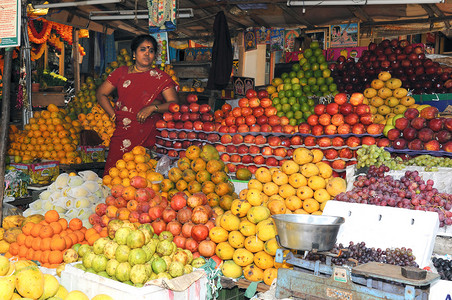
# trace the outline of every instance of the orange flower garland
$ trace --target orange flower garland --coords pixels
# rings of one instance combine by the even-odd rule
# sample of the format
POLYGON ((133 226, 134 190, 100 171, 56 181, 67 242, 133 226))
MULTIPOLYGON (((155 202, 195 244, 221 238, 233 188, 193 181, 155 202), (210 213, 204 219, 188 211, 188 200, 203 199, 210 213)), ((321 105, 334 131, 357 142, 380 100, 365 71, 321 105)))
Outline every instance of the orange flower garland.
POLYGON ((47 40, 49 38, 52 27, 52 24, 46 20, 45 19, 41 19, 42 23, 43 23, 43 27, 40 33, 37 32, 35 27, 34 24, 33 20, 29 20, 27 28, 29 39, 32 42, 36 44, 44 44, 47 40))
POLYGON ((37 44, 36 47, 36 49, 33 45, 32 48, 30 52, 31 60, 34 61, 38 60, 43 54, 45 50, 45 44, 37 44))

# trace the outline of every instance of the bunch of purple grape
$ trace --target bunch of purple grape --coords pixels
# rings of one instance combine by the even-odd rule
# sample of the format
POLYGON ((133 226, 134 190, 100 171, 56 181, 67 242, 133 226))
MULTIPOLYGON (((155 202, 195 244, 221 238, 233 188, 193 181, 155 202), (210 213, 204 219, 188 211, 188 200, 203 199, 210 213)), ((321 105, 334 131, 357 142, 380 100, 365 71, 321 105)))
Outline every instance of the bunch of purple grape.
MULTIPOLYGON (((418 265, 415 261, 416 258, 413 254, 411 249, 403 247, 393 249, 387 248, 384 250, 380 248, 367 248, 365 242, 355 243, 351 241, 348 247, 344 248, 343 244, 336 244, 330 252, 334 254, 341 254, 337 257, 333 257, 331 261, 335 265, 344 265, 350 262, 351 259, 357 260, 359 264, 371 262, 377 262, 401 266, 411 266, 418 267, 418 265)), ((326 256, 321 254, 309 251, 305 259, 314 261, 319 260, 322 262, 326 262, 326 256)))
POLYGON ((389 206, 417 210, 437 212, 439 217, 440 227, 447 225, 452 225, 452 194, 443 193, 439 193, 437 189, 433 187, 434 183, 431 179, 424 182, 418 171, 406 171, 404 176, 397 180, 389 175, 384 174, 390 170, 386 165, 377 166, 370 166, 367 174, 358 176, 356 180, 353 184, 353 190, 337 195, 334 200, 355 203, 371 204, 382 206, 389 206))
POLYGON ((441 277, 442 280, 447 280, 452 281, 452 260, 434 257, 433 256, 432 261, 434 266, 438 272, 438 273, 441 277))

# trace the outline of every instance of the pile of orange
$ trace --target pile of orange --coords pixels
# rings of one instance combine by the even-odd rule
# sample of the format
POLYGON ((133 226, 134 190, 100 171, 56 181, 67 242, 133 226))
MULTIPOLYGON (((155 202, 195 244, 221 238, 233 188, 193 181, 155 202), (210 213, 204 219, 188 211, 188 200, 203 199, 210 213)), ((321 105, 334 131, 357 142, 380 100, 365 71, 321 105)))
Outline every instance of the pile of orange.
POLYGON ((86 238, 87 229, 83 225, 81 220, 77 218, 71 219, 69 224, 65 218, 61 218, 56 210, 50 210, 45 213, 45 219, 37 224, 30 222, 26 223, 22 228, 22 232, 17 237, 16 241, 10 245, 9 251, 5 254, 8 258, 15 256, 20 259, 35 260, 40 262, 44 267, 55 268, 63 262, 63 253, 77 243, 87 243, 86 238))
POLYGON ((81 163, 82 161, 80 156, 76 149, 80 141, 79 134, 82 128, 80 122, 76 121, 72 121, 65 110, 58 108, 55 104, 50 104, 46 110, 39 111, 35 111, 32 118, 30 118, 29 123, 24 126, 24 130, 11 131, 9 136, 10 140, 8 151, 8 155, 22 157, 22 161, 27 162, 37 158, 49 160, 57 160, 63 164, 81 163))
POLYGON ((163 175, 160 174, 154 171, 157 163, 156 159, 151 159, 145 148, 141 146, 136 146, 129 152, 124 153, 122 158, 116 162, 116 166, 110 169, 108 174, 103 177, 103 184, 111 188, 113 185, 121 185, 125 187, 130 186, 130 180, 136 176, 140 176, 154 182, 163 180, 163 175))
POLYGON ((111 121, 109 116, 100 105, 96 104, 92 109, 90 113, 84 114, 82 113, 78 115, 78 119, 81 124, 85 130, 93 130, 97 132, 99 136, 103 141, 104 146, 108 147, 110 143, 110 139, 115 129, 115 122, 111 121))

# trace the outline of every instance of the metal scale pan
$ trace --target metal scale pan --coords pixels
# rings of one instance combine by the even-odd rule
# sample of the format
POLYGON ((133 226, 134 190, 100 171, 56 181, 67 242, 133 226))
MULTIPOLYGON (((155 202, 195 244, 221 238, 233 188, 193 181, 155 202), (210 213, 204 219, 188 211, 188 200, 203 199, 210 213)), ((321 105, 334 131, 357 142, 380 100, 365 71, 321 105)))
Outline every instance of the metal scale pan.
POLYGON ((428 272, 426 278, 419 280, 404 278, 401 274, 401 267, 377 263, 369 263, 360 265, 355 268, 348 266, 331 266, 331 260, 327 260, 327 264, 322 264, 318 261, 314 262, 305 260, 302 256, 291 252, 284 255, 284 248, 294 250, 323 252, 327 255, 334 246, 340 226, 345 222, 345 218, 320 215, 273 215, 277 231, 277 240, 283 248, 277 250, 275 261, 281 263, 285 261, 295 266, 293 270, 282 268, 278 269, 278 276, 276 288, 276 298, 283 298, 292 297, 304 299, 358 299, 362 300, 387 299, 409 299, 424 300, 428 299, 429 285, 439 280, 439 275, 428 272))

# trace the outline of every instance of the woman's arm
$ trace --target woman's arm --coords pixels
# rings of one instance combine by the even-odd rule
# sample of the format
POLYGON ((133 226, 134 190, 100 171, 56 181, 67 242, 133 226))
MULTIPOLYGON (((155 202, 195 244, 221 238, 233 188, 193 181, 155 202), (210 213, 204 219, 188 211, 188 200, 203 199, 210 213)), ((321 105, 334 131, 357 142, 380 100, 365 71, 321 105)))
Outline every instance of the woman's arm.
POLYGON ((106 80, 99 87, 96 92, 96 97, 100 105, 106 112, 110 117, 110 118, 114 120, 115 118, 115 114, 114 109, 109 100, 108 97, 115 89, 115 88, 110 82, 106 80))
POLYGON ((137 120, 141 123, 145 122, 145 121, 151 114, 156 113, 162 113, 167 112, 169 107, 170 103, 176 103, 178 102, 178 98, 177 93, 174 87, 172 87, 163 91, 162 94, 166 102, 161 104, 156 102, 153 103, 148 106, 142 108, 137 114, 137 120))

